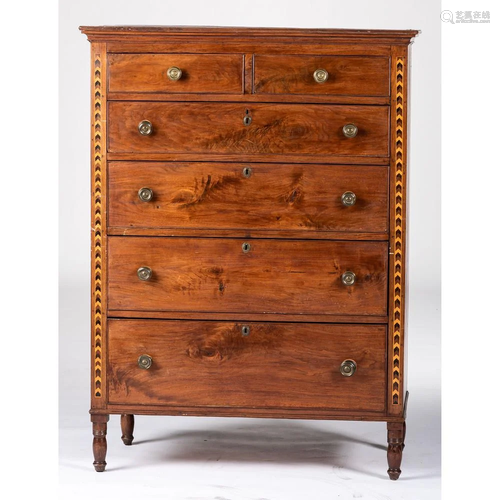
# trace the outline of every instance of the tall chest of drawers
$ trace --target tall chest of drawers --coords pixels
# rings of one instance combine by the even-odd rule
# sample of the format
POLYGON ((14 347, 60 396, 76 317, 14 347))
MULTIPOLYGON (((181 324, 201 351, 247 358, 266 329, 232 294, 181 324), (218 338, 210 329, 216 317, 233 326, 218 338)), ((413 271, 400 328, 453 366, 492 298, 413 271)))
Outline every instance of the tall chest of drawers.
POLYGON ((156 27, 81 27, 91 42, 92 285, 91 413, 95 470, 104 471, 108 415, 121 414, 123 441, 129 446, 133 439, 134 415, 181 415, 387 421, 389 478, 398 479, 404 444, 407 394, 405 386, 405 299, 407 138, 409 46, 417 31, 156 27))

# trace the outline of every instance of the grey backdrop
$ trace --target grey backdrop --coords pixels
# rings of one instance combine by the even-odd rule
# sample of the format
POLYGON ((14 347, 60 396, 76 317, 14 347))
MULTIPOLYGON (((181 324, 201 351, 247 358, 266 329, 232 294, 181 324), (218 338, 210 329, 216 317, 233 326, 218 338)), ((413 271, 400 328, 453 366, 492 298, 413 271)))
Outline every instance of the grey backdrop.
MULTIPOLYGON (((439 380, 440 208, 440 4, 434 0, 406 1, 396 0, 347 2, 339 0, 220 1, 86 0, 60 0, 60 310, 60 423, 62 432, 71 429, 80 432, 61 440, 62 462, 71 463, 76 448, 67 444, 78 435, 83 440, 81 452, 91 464, 89 444, 91 439, 89 419, 90 341, 90 196, 90 45, 78 29, 78 25, 130 24, 268 26, 290 27, 420 29, 421 33, 412 48, 410 139, 409 272, 409 385, 413 393, 410 402, 410 415, 415 416, 416 426, 425 424, 434 441, 433 461, 439 463, 439 380), (418 411, 424 412, 429 420, 422 419, 418 411)), ((378 438, 384 444, 385 435, 383 431, 378 438)), ((69 482, 73 485, 80 480, 72 478, 69 482)))

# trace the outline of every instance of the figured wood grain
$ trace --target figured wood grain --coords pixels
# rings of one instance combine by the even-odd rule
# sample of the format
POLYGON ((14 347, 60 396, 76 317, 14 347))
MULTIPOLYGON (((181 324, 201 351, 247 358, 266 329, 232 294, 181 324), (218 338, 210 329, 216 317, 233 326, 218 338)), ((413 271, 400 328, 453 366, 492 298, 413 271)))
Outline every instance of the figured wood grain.
POLYGON ((385 326, 281 324, 251 323, 249 335, 242 335, 242 324, 221 322, 109 320, 110 355, 108 360, 110 403, 218 406, 233 406, 348 409, 353 410, 383 411, 385 406, 385 364, 386 330, 385 326), (346 359, 356 360, 357 369, 353 378, 340 375, 340 364, 346 359), (137 365, 138 356, 147 353, 154 359, 150 370, 142 370, 137 365))
POLYGON ((242 239, 117 237, 109 237, 109 261, 108 308, 115 309, 226 312, 245 312, 265 313, 383 315, 387 313, 387 244, 383 242, 350 242, 271 240, 253 239, 248 241, 252 247, 247 254, 242 251, 242 239), (146 266, 154 270, 151 281, 140 281, 136 274, 138 267, 146 266), (352 287, 342 284, 341 276, 346 270, 356 273, 356 282, 352 287))
POLYGON ((195 163, 175 162, 170 163, 108 162, 109 203, 108 212, 108 226, 131 228, 171 228, 273 230, 296 230, 311 232, 323 231, 370 232, 386 232, 388 228, 388 169, 383 167, 270 164, 195 163), (143 187, 151 188, 154 194, 150 202, 140 201, 137 191, 143 187), (341 200, 342 194, 350 190, 356 194, 356 204, 346 207, 341 200), (249 169, 249 177, 245 177, 244 169, 249 169))
POLYGON ((363 106, 231 103, 126 102, 113 101, 108 104, 109 117, 108 130, 109 151, 116 153, 134 152, 147 153, 212 153, 284 154, 376 156, 388 156, 388 106, 363 106), (149 120, 153 125, 154 131, 151 136, 141 136, 137 129, 141 120, 149 120), (355 123, 359 130, 355 138, 346 138, 341 129, 348 123, 355 123), (243 123, 244 116, 251 116, 252 123, 247 126, 243 123))
POLYGON ((233 54, 109 54, 108 59, 108 84, 110 92, 130 92, 189 93, 199 92, 204 93, 243 93, 243 55, 233 54), (176 81, 170 80, 167 75, 168 68, 176 66, 182 70, 182 77, 176 81))
POLYGON ((195 237, 221 237, 244 238, 269 238, 274 239, 278 238, 295 239, 330 239, 356 241, 358 240, 381 241, 388 241, 388 232, 379 233, 328 231, 329 232, 305 231, 303 229, 291 230, 271 230, 267 229, 259 230, 235 229, 205 229, 171 228, 131 227, 117 226, 108 228, 108 235, 125 236, 172 236, 195 237))
POLYGON ((128 310, 109 309, 107 317, 141 319, 178 319, 215 320, 250 321, 280 322, 284 321, 291 322, 307 322, 311 323, 331 321, 337 323, 357 323, 387 324, 388 320, 388 316, 378 316, 348 315, 330 314, 325 311, 322 315, 317 314, 263 313, 254 313, 245 311, 241 311, 236 313, 218 312, 203 312, 191 311, 185 312, 160 310, 162 311, 128 310))
POLYGON ((265 55, 257 54, 254 59, 255 87, 255 93, 260 94, 328 94, 372 96, 387 96, 390 92, 390 85, 389 58, 385 57, 328 56, 284 55, 265 55), (317 83, 313 76, 316 69, 325 69, 328 73, 328 79, 322 83, 317 83))

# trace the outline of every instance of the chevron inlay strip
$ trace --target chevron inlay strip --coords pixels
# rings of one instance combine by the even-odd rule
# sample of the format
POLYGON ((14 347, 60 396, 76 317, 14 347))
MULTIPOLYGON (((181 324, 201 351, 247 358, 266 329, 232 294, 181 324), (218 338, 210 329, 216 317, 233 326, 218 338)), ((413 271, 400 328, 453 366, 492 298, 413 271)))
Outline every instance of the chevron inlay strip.
POLYGON ((94 142, 93 161, 94 183, 93 216, 94 220, 93 243, 94 281, 94 396, 98 398, 102 397, 102 329, 103 325, 102 302, 102 242, 103 234, 102 219, 103 215, 102 206, 102 140, 101 133, 102 129, 101 114, 102 99, 101 88, 101 59, 99 54, 96 54, 94 64, 94 94, 93 98, 94 106, 94 128, 93 133, 94 142))
POLYGON ((395 165, 395 201, 394 208, 395 212, 394 243, 394 301, 393 324, 393 350, 392 395, 392 404, 397 406, 400 402, 400 387, 401 383, 400 376, 401 333, 402 321, 402 277, 403 255, 403 178, 404 168, 404 103, 404 58, 398 58, 396 62, 396 131, 395 154, 396 158, 395 165))

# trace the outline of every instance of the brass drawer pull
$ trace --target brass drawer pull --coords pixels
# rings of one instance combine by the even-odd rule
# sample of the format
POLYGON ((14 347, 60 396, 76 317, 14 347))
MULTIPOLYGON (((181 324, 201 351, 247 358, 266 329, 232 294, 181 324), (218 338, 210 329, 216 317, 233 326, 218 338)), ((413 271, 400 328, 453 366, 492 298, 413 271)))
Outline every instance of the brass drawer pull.
POLYGON ((341 197, 341 200, 344 206, 351 206, 355 205, 356 201, 356 194, 350 191, 346 191, 348 192, 343 193, 341 197))
POLYGON ((153 127, 151 122, 147 120, 144 120, 139 123, 138 128, 140 134, 144 136, 148 136, 152 134, 153 130, 153 127))
POLYGON ((340 372, 343 376, 348 377, 349 377, 353 376, 356 370, 357 366, 355 362, 355 361, 349 359, 343 361, 340 366, 340 372))
POLYGON ((358 127, 351 123, 344 125, 344 126, 342 130, 345 137, 350 138, 355 138, 358 133, 358 127))
POLYGON ((248 242, 244 242, 242 245, 242 249, 243 253, 247 253, 250 252, 251 248, 251 246, 248 242))
POLYGON ((170 67, 167 71, 167 75, 170 80, 174 81, 178 81, 182 76, 182 71, 180 68, 173 66, 174 67, 170 67))
POLYGON ((342 283, 347 286, 353 286, 356 280, 356 276, 354 272, 350 271, 347 271, 342 274, 341 280, 342 278, 342 283))
POLYGON ((314 79, 317 83, 323 83, 327 81, 329 77, 329 72, 324 69, 319 69, 315 70, 313 75, 314 79))
POLYGON ((142 281, 147 281, 151 279, 152 275, 152 269, 144 266, 145 267, 140 267, 137 271, 138 278, 142 281))
POLYGON ((153 196, 153 192, 150 188, 144 187, 138 191, 138 196, 141 201, 145 202, 149 202, 152 200, 153 196))
POLYGON ((138 357, 138 364, 139 368, 148 370, 152 365, 153 361, 152 357, 146 354, 144 354, 138 357))

